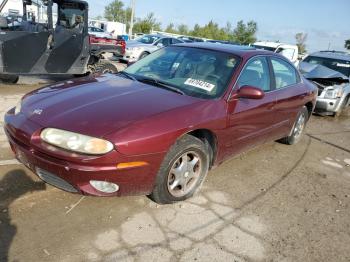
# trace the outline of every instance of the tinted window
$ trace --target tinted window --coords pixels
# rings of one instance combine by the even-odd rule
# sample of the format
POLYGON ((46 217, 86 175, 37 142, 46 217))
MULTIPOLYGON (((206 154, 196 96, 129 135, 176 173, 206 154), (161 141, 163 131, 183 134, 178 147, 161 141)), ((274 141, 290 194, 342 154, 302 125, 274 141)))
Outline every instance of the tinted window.
POLYGON ((173 38, 172 39, 172 44, 176 44, 181 43, 183 42, 177 39, 173 38))
POLYGON ((146 44, 152 44, 160 38, 159 36, 149 35, 145 35, 141 37, 136 39, 136 41, 146 44))
POLYGON ((347 61, 338 59, 326 58, 313 56, 309 56, 303 60, 306 62, 313 64, 317 64, 325 66, 331 69, 343 74, 347 76, 350 76, 350 61, 347 61))
POLYGON ((298 77, 295 68, 288 63, 282 60, 274 58, 271 59, 271 60, 275 77, 276 89, 279 89, 287 86, 296 84, 298 81, 298 77))
POLYGON ((160 39, 157 43, 158 45, 158 43, 162 43, 164 47, 165 46, 171 45, 170 44, 170 38, 162 38, 164 39, 160 39))
POLYGON ((161 49, 151 54, 127 68, 125 71, 141 81, 146 78, 155 79, 180 89, 187 95, 203 98, 216 98, 222 95, 226 89, 239 60, 233 55, 222 52, 193 48, 169 46, 161 49))
POLYGON ((246 66, 243 70, 241 75, 238 81, 239 87, 241 87, 245 85, 247 85, 259 88, 265 91, 270 91, 270 74, 268 64, 266 58, 262 57, 260 57, 249 61, 246 66))

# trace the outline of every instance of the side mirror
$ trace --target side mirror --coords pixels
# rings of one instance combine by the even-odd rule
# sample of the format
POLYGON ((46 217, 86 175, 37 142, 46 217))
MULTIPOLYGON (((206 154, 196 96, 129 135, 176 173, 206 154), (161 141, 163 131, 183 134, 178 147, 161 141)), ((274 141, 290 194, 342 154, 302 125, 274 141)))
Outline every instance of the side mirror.
POLYGON ((265 94, 265 92, 259 88, 251 86, 245 85, 246 86, 242 86, 237 92, 235 96, 235 98, 239 98, 254 99, 260 99, 264 98, 265 94))

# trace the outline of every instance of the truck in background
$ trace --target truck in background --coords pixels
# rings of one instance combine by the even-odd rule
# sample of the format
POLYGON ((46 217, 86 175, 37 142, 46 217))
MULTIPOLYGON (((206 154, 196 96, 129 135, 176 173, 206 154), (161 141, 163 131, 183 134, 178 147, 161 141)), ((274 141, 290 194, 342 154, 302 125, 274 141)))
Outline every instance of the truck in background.
POLYGON ((297 45, 283 44, 285 43, 275 42, 262 41, 260 42, 256 42, 250 46, 257 48, 258 49, 262 49, 270 51, 277 53, 279 53, 287 58, 293 63, 297 66, 299 62, 298 57, 299 59, 299 50, 297 45))

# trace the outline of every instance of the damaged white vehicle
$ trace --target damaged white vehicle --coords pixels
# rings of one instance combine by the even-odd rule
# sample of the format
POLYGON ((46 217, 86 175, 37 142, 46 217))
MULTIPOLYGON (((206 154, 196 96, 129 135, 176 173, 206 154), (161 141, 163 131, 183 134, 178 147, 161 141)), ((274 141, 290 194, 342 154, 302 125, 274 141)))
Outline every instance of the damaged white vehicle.
POLYGON ((350 85, 349 81, 350 73, 350 55, 344 52, 328 51, 323 51, 314 53, 305 58, 299 65, 299 69, 304 76, 315 83, 318 88, 318 94, 315 113, 323 115, 330 115, 339 116, 346 107, 349 106, 350 98, 350 85))

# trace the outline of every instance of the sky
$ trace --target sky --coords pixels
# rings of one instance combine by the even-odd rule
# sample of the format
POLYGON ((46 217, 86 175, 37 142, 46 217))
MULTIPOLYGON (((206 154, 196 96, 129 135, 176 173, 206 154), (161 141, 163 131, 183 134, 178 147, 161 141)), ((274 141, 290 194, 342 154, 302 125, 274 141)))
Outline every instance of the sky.
MULTIPOLYGON (((253 20, 258 23, 258 29, 257 36, 258 40, 271 41, 277 41, 295 44, 295 34, 299 32, 303 32, 308 34, 308 38, 306 43, 308 51, 327 50, 330 45, 330 50, 344 50, 344 44, 346 39, 350 39, 350 0, 234 0, 174 0, 170 1, 164 0, 136 0, 136 17, 145 17, 148 13, 153 12, 164 28, 171 22, 177 25, 183 23, 187 25, 191 28, 197 23, 203 25, 212 20, 222 26, 229 22, 235 25, 240 20, 248 21, 253 20)), ((109 4, 112 0, 88 0, 90 7, 90 16, 103 15, 104 7, 109 4)), ((131 0, 123 0, 126 6, 130 6, 131 0)))

